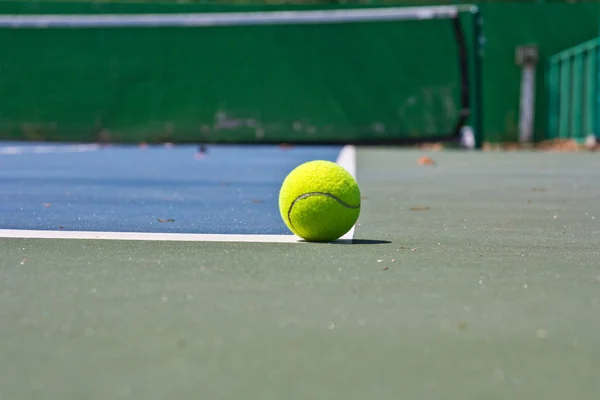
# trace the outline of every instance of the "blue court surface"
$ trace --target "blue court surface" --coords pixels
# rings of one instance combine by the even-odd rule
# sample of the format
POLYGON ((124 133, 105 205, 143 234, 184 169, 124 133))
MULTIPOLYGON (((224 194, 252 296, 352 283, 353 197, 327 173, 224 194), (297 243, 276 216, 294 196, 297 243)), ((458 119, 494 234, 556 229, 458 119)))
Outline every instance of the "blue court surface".
POLYGON ((126 146, 68 145, 5 143, 0 147, 0 229, 113 232, 279 235, 290 234, 279 215, 278 206, 279 189, 285 176, 300 163, 314 159, 336 161, 342 147, 332 147, 228 146, 207 146, 205 152, 201 153, 198 146, 126 146))

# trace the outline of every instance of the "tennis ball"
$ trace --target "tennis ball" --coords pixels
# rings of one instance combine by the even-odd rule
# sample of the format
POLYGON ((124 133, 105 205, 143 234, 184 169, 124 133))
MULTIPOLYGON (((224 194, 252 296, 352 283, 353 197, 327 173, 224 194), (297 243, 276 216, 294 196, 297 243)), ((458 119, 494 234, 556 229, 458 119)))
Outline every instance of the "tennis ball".
POLYGON ((290 172, 283 182, 279 196, 279 207, 281 215, 286 225, 294 234, 307 241, 324 242, 334 241, 348 232, 354 225, 359 217, 361 196, 359 186, 351 174, 338 164, 329 161, 315 160, 300 165, 290 172))

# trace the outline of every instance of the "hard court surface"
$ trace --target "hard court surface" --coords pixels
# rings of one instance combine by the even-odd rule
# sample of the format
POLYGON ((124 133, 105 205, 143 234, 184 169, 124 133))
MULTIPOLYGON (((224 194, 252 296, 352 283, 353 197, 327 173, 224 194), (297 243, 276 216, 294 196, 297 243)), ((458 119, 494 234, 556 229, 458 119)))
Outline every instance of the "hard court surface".
MULTIPOLYGON (((362 212, 352 242, 317 244, 289 241, 255 242, 22 238, 0 238, 0 399, 310 399, 591 399, 600 398, 600 202, 600 167, 597 154, 431 152, 436 166, 417 166, 422 151, 379 148, 357 148, 355 172, 363 194, 362 212)), ((7 145, 0 148, 0 230, 121 232, 267 235, 289 237, 277 211, 277 191, 282 179, 297 163, 314 158, 336 160, 341 148, 211 147, 200 157, 194 147, 47 150, 7 145)))

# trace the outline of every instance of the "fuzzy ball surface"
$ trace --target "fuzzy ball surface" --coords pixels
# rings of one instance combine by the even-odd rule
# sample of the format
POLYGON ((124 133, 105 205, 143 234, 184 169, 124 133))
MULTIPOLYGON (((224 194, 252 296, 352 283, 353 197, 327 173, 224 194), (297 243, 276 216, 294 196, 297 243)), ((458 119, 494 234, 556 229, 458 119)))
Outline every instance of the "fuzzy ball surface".
POLYGON ((288 174, 281 187, 279 197, 279 207, 281 215, 287 227, 295 234, 306 241, 327 242, 337 240, 348 232, 356 223, 360 214, 361 196, 358 184, 352 175, 340 165, 329 161, 317 160, 307 162, 298 166, 288 174))

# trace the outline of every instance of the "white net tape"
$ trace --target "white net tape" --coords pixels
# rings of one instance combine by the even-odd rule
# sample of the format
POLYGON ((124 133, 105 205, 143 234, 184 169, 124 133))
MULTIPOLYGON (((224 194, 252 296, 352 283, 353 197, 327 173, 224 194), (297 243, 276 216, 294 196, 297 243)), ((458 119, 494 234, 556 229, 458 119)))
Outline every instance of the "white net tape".
POLYGON ((467 6, 432 6, 426 7, 398 7, 363 9, 293 11, 237 12, 215 13, 163 14, 115 14, 79 15, 0 15, 0 27, 7 28, 71 28, 146 27, 192 27, 258 25, 313 24, 327 24, 361 22, 379 22, 386 21, 447 19, 456 17, 460 11, 467 11, 471 8, 467 6))

